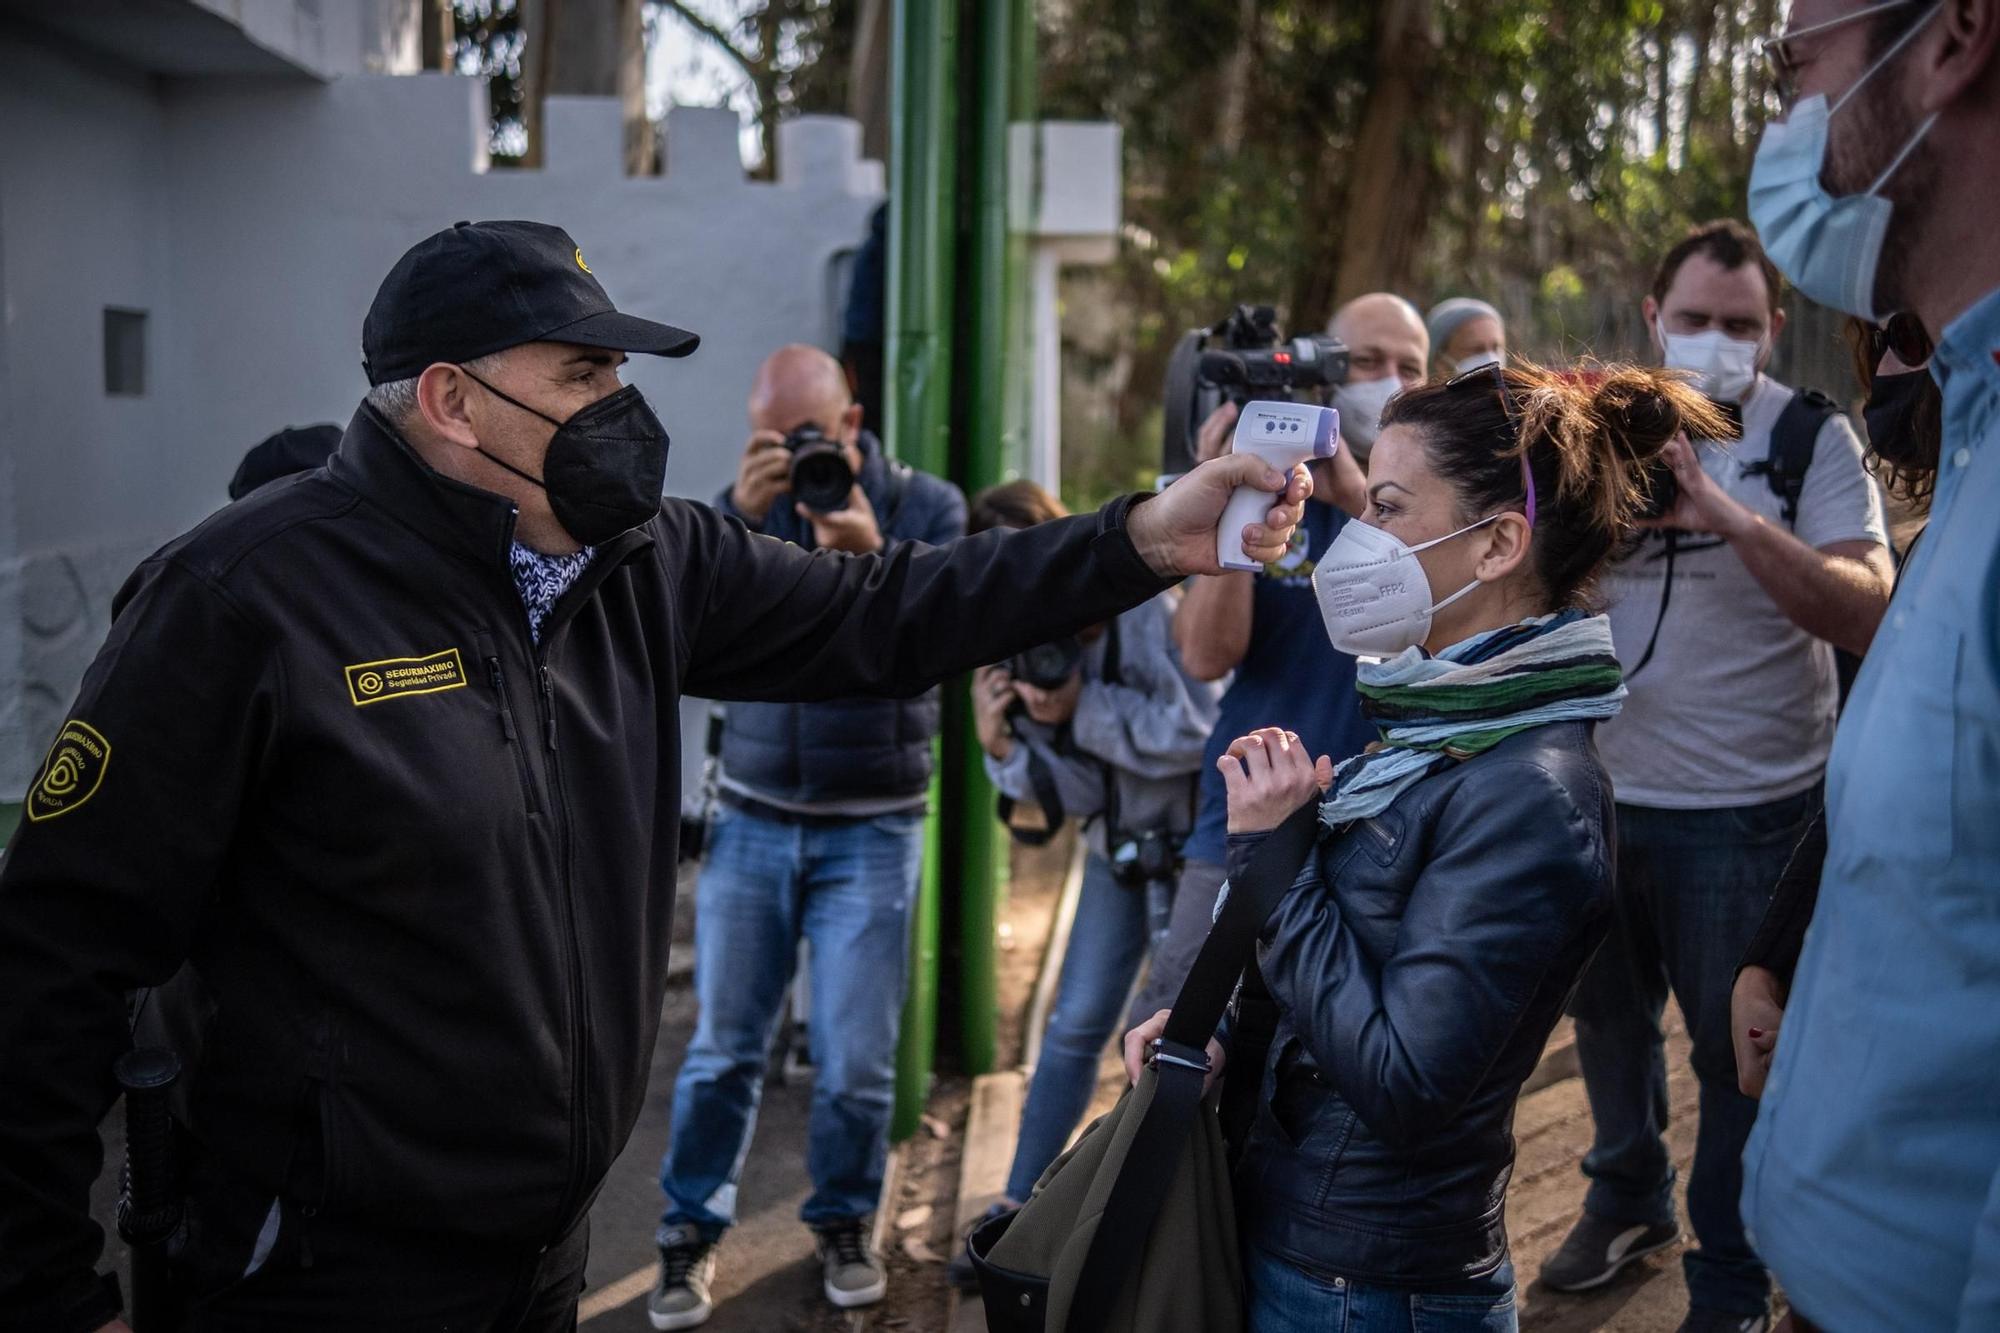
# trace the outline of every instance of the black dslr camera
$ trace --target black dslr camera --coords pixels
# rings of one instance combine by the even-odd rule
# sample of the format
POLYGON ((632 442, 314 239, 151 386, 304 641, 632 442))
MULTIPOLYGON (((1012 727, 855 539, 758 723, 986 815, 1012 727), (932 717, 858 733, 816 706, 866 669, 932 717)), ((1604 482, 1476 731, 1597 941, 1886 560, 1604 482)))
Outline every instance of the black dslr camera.
POLYGON ((1331 389, 1348 381, 1350 352, 1339 340, 1327 335, 1306 335, 1285 340, 1280 334, 1273 307, 1241 305, 1215 326, 1188 331, 1170 355, 1165 378, 1162 471, 1166 476, 1177 476, 1193 468, 1199 426, 1227 400, 1242 405, 1253 400, 1325 400, 1331 389))
POLYGON ((1083 647, 1076 636, 1067 636, 1051 642, 1037 645, 1009 659, 1004 666, 1012 678, 1043 690, 1053 690, 1063 685, 1081 666, 1083 647))
POLYGON ((784 439, 784 446, 791 454, 789 489, 794 498, 814 512, 825 513, 846 509, 856 479, 841 442, 827 436, 816 426, 809 423, 794 428, 784 439))

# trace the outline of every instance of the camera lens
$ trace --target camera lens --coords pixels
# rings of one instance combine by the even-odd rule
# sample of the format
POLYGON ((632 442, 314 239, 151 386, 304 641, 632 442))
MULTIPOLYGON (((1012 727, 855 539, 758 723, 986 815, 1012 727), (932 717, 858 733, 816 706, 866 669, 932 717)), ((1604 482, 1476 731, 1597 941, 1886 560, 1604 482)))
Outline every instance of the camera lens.
POLYGON ((798 501, 814 512, 832 512, 846 507, 855 481, 855 476, 842 449, 836 442, 824 438, 801 443, 794 451, 790 472, 789 488, 798 501))

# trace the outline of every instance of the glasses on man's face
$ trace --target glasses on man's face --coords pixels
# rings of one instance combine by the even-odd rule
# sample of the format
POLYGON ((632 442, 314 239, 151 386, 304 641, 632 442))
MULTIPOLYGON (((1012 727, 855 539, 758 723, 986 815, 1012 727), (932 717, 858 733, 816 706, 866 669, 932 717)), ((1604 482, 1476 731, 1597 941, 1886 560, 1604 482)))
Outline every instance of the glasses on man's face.
POLYGON ((1801 39, 1815 38, 1883 12, 1911 4, 1915 0, 1883 0, 1844 15, 1799 29, 1786 32, 1760 43, 1773 90, 1782 108, 1788 112, 1798 99, 1801 62, 1796 45, 1801 39))
POLYGON ((1916 315, 1907 312, 1900 312, 1870 331, 1874 361, 1879 362, 1885 351, 1894 354, 1898 361, 1913 369, 1923 367, 1931 358, 1935 349, 1930 336, 1916 315))

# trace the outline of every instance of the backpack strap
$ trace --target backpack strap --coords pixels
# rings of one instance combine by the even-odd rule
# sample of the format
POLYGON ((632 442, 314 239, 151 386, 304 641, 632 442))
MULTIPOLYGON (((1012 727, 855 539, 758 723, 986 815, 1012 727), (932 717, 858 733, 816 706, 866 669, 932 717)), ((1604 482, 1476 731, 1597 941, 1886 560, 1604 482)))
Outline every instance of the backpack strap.
POLYGON ((1231 882, 1230 892, 1175 1001, 1154 1068, 1156 1084, 1099 1219, 1079 1277, 1065 1333, 1094 1333, 1108 1326, 1108 1316, 1143 1253, 1159 1209, 1175 1177, 1185 1140, 1201 1101, 1207 1070, 1206 1044, 1218 1026, 1241 973, 1253 958, 1258 933, 1294 884, 1319 835, 1319 796, 1315 794, 1254 849, 1244 873, 1231 882))
POLYGON ((1827 420, 1839 411, 1838 405, 1825 395, 1810 389, 1799 389, 1781 412, 1771 431, 1769 454, 1765 461, 1745 467, 1745 475, 1764 475, 1781 502, 1781 513, 1788 526, 1795 528, 1806 475, 1813 458, 1818 437, 1827 420))

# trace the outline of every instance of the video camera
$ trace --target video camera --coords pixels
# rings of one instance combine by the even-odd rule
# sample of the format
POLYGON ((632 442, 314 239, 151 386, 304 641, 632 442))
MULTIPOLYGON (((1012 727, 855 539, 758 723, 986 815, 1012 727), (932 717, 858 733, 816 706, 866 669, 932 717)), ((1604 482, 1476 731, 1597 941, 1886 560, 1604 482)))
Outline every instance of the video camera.
POLYGON ((856 478, 841 442, 825 435, 818 426, 808 423, 795 428, 784 438, 784 446, 791 454, 789 489, 794 498, 814 512, 825 513, 846 509, 856 478))
POLYGON ((1324 402, 1333 388, 1348 381, 1350 352, 1339 340, 1327 335, 1306 335, 1284 340, 1277 326, 1275 310, 1269 306, 1238 305, 1230 315, 1212 327, 1191 330, 1175 345, 1166 370, 1162 472, 1169 478, 1193 469, 1198 431, 1202 423, 1225 402, 1243 404, 1256 399, 1324 402))

